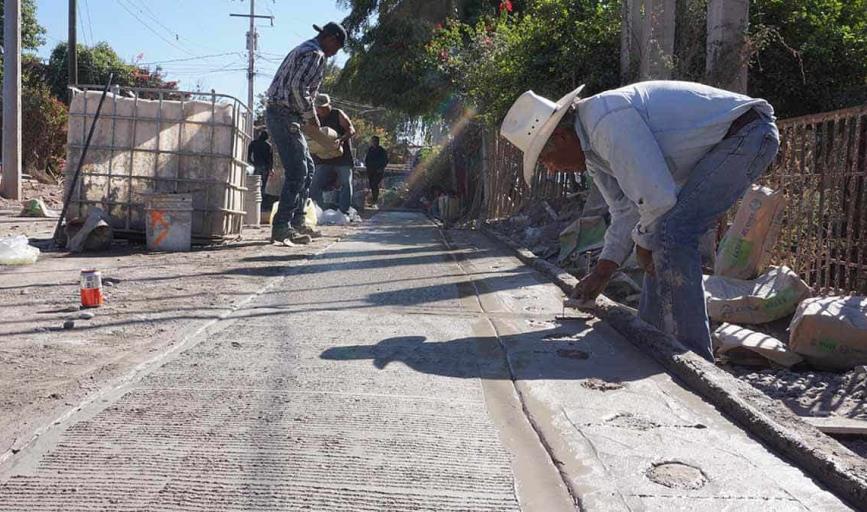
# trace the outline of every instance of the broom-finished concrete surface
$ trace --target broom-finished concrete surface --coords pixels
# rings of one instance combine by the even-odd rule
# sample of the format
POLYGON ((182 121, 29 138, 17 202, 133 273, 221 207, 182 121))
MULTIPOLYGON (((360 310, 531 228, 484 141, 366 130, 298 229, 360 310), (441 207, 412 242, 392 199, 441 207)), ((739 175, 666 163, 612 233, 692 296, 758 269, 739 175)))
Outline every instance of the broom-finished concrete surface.
POLYGON ((564 510, 849 510, 843 503, 731 423, 604 324, 592 319, 561 318, 562 292, 478 233, 452 231, 448 241, 421 214, 381 213, 361 231, 271 283, 236 312, 185 343, 182 350, 139 369, 129 380, 60 423, 0 467, 0 510, 324 510, 549 511, 564 510))

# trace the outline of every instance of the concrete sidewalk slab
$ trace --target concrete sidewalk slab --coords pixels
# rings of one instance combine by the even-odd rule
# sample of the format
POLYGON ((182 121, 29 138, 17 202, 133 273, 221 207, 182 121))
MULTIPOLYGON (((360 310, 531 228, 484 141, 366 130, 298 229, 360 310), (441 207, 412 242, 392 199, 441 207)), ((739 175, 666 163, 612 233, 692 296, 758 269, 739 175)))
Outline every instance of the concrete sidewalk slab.
POLYGON ((554 285, 476 232, 453 232, 450 248, 442 248, 439 230, 416 213, 383 213, 365 228, 219 323, 196 343, 59 427, 59 434, 20 454, 11 467, 0 467, 0 510, 337 510, 538 511, 581 510, 848 510, 842 502, 742 431, 600 321, 554 321, 561 312, 562 293, 554 285))

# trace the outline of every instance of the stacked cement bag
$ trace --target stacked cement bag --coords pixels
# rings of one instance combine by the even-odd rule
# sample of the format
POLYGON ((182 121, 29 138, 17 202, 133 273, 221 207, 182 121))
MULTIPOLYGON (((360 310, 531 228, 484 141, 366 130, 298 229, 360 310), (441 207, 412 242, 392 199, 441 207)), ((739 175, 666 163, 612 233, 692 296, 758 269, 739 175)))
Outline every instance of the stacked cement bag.
POLYGON ((337 145, 338 134, 334 129, 327 127, 320 127, 320 136, 314 136, 306 137, 310 152, 320 158, 326 160, 340 157, 343 153, 343 149, 342 145, 337 145))
POLYGON ((804 300, 797 309, 790 325, 789 347, 817 367, 833 369, 849 369, 855 366, 867 364, 867 297, 853 296, 849 297, 819 297, 804 300))
POLYGON ((732 224, 719 245, 714 266, 714 275, 742 279, 752 279, 768 264, 771 253, 779 235, 782 223, 782 217, 785 201, 781 193, 768 188, 754 185, 745 195, 732 224))
POLYGON ((754 280, 745 280, 719 276, 704 276, 704 284, 708 315, 713 321, 743 324, 758 324, 770 322, 787 316, 793 313, 800 302, 811 295, 810 287, 793 271, 786 266, 772 267, 766 272, 754 280))

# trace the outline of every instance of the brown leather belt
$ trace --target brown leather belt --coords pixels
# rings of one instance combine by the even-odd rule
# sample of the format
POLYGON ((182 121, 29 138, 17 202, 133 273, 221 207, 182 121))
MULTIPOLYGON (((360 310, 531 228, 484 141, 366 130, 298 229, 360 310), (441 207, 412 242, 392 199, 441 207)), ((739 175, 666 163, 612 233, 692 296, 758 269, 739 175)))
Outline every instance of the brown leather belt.
POLYGON ((755 109, 751 108, 732 122, 724 138, 728 138, 735 135, 744 127, 751 122, 760 119, 761 116, 755 109))

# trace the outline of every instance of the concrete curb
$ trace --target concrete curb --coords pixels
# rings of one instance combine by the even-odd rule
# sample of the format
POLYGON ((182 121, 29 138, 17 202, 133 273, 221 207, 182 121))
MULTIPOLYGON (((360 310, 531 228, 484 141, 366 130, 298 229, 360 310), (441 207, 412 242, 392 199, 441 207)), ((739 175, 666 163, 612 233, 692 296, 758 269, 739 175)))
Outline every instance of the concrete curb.
MULTIPOLYGON (((785 406, 691 352, 685 351, 678 341, 638 319, 630 309, 601 295, 596 304, 595 315, 606 322, 632 343, 659 362, 670 372, 778 453, 797 464, 801 469, 859 510, 867 510, 867 461, 850 451, 835 440, 800 419, 785 406)), ((481 233, 511 248, 520 260, 549 278, 568 295, 578 280, 563 269, 540 258, 501 234, 483 225, 480 229, 481 233)))

